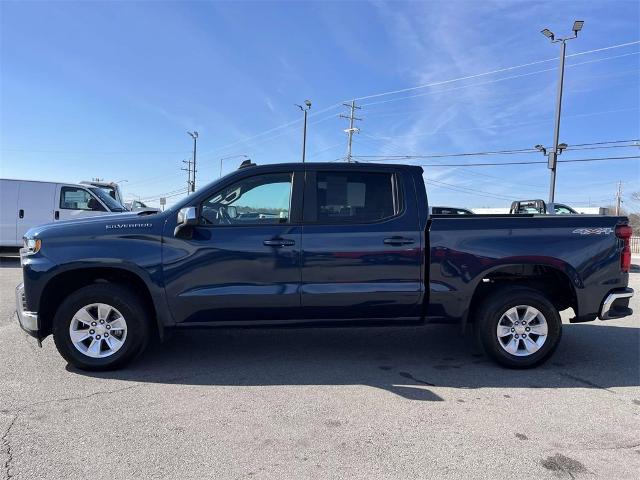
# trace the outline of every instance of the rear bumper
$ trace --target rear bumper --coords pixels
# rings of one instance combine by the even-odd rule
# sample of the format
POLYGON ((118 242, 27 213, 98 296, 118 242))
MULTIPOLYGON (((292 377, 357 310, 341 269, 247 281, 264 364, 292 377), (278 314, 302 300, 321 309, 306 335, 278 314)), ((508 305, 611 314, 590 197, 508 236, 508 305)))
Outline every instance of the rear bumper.
POLYGON ((630 298, 634 295, 634 289, 626 287, 628 288, 617 289, 610 291, 605 298, 600 309, 599 318, 602 320, 614 319, 624 317, 632 314, 634 312, 628 306, 630 298))
POLYGON ((16 310, 19 323, 22 329, 30 335, 36 338, 39 338, 39 325, 37 312, 26 311, 26 305, 24 289, 24 284, 20 283, 16 288, 15 292, 16 300, 16 310))

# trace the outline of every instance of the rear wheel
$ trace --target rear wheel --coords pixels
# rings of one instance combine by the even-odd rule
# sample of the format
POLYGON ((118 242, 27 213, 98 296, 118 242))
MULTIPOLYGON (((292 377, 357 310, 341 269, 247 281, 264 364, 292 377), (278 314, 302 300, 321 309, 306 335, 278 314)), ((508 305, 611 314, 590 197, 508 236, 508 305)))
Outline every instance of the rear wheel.
POLYGON ((551 302, 539 291, 522 287, 507 287, 496 292, 483 303, 476 318, 478 335, 485 352, 497 362, 510 368, 529 368, 540 364, 550 357, 560 341, 562 328, 560 315, 551 302))
POLYGON ((87 286, 71 294, 62 304, 54 316, 53 333, 56 346, 61 355, 71 364, 81 369, 90 370, 106 370, 120 368, 137 356, 145 348, 149 336, 147 316, 144 306, 138 297, 118 285, 106 283, 87 286))

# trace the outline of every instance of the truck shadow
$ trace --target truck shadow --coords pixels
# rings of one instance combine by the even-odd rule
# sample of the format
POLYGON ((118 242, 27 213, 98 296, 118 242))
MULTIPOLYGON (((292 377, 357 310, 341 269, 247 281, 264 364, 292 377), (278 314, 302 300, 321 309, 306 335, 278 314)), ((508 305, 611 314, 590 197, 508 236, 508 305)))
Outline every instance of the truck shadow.
POLYGON ((564 325, 562 342, 551 360, 538 368, 526 370, 512 370, 499 367, 480 352, 471 335, 462 338, 455 326, 435 325, 422 327, 384 328, 203 330, 176 333, 162 344, 153 345, 141 358, 124 370, 98 373, 73 371, 83 375, 137 382, 172 384, 224 386, 309 385, 365 385, 386 390, 411 400, 442 401, 441 393, 434 392, 440 387, 460 389, 501 388, 584 388, 607 390, 613 387, 640 386, 640 329, 602 324, 564 325))
POLYGON ((0 255, 0 268, 20 268, 20 260, 19 256, 4 255, 0 255))

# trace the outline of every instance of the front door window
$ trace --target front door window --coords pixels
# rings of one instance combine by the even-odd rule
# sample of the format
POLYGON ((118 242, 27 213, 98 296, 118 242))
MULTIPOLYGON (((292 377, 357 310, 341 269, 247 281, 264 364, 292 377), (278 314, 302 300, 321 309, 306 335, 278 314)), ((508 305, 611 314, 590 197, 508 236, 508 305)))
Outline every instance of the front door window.
POLYGON ((246 178, 216 193, 202 204, 200 215, 200 222, 205 225, 262 225, 285 224, 289 223, 291 200, 292 175, 288 173, 277 173, 246 178))

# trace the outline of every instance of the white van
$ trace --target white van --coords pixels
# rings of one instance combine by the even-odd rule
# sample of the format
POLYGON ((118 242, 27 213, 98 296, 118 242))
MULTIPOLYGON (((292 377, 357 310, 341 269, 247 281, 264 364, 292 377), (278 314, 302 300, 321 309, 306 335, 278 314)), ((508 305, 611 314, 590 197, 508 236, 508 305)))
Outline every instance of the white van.
POLYGON ((39 181, 0 179, 0 247, 11 247, 22 246, 22 237, 27 230, 35 226, 56 221, 99 215, 126 212, 125 208, 102 189, 89 185, 70 184, 39 181))

